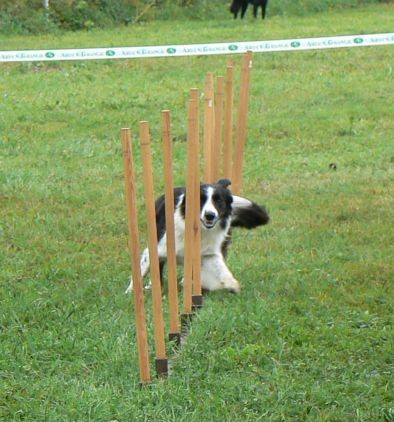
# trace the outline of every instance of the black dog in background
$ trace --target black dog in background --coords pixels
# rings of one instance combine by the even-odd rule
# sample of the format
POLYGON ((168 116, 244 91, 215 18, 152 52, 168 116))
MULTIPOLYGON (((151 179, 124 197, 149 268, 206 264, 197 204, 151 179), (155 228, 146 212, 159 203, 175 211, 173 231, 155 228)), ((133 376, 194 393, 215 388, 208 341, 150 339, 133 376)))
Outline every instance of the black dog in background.
POLYGON ((260 5, 262 9, 262 17, 264 20, 266 13, 266 9, 268 1, 269 0, 233 0, 231 5, 230 8, 230 12, 234 14, 234 18, 237 18, 239 11, 241 11, 241 20, 244 16, 247 9, 249 3, 253 5, 253 14, 255 18, 257 18, 257 14, 258 8, 260 5))

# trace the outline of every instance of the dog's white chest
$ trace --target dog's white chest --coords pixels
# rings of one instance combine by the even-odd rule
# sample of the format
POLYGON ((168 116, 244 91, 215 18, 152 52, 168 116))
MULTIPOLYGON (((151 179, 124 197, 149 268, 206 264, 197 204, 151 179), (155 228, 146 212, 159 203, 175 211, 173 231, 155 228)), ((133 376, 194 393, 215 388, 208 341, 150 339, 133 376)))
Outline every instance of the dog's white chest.
MULTIPOLYGON (((201 254, 202 256, 220 253, 222 243, 226 238, 228 230, 227 226, 224 230, 219 223, 212 229, 201 228, 201 254)), ((177 213, 175 213, 174 225, 175 231, 175 246, 177 259, 183 259, 184 255, 185 224, 185 220, 177 213)), ((166 243, 167 237, 165 233, 159 244, 159 256, 166 257, 166 243)))

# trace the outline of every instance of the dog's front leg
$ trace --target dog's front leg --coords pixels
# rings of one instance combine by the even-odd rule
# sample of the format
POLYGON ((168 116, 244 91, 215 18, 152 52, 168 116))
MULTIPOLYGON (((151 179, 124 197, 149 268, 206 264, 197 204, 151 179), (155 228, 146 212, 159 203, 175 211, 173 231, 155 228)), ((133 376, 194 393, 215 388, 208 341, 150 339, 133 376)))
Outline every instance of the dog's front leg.
MULTIPOLYGON (((141 256, 140 263, 140 268, 142 280, 143 280, 147 273, 149 269, 150 264, 148 247, 143 252, 141 256)), ((133 289, 133 280, 131 276, 130 278, 130 282, 128 287, 125 292, 126 294, 130 293, 133 289)))
POLYGON ((202 256, 201 279, 203 289, 209 290, 210 291, 222 289, 226 289, 234 293, 239 293, 240 289, 239 282, 235 279, 233 275, 227 266, 222 255, 220 254, 211 254, 213 255, 202 256))

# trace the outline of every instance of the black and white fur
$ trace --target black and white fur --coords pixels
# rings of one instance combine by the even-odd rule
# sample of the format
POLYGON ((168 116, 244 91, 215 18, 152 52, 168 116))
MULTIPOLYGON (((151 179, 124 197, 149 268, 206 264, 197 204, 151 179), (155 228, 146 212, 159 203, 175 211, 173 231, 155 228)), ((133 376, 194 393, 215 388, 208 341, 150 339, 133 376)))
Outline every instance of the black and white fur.
MULTIPOLYGON (((232 194, 228 188, 231 183, 228 179, 221 179, 215 184, 202 184, 200 188, 200 194, 201 246, 201 280, 202 288, 209 291, 226 289, 237 294, 240 290, 240 285, 225 263, 225 257, 231 238, 231 230, 235 227, 241 227, 249 229, 269 223, 269 216, 264 208, 249 200, 232 194)), ((184 254, 185 212, 186 188, 175 188, 174 193, 175 210, 174 215, 176 256, 178 263, 183 263, 184 254)), ((158 249, 161 275, 167 257, 166 242, 165 201, 164 195, 156 200, 156 215, 158 242, 158 249)), ((149 252, 146 248, 142 254, 140 263, 142 278, 146 275, 149 269, 149 252)), ((131 292, 133 287, 132 279, 125 293, 131 292)))

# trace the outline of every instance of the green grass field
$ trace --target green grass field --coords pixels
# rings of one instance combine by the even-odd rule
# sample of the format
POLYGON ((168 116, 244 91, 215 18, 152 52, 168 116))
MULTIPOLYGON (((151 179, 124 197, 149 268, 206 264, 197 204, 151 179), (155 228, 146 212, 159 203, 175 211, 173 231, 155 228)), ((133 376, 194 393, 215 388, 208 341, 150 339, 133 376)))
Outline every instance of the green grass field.
MULTIPOLYGON (((172 112, 177 185, 184 183, 185 166, 186 104, 190 87, 203 88, 206 73, 224 74, 228 56, 119 61, 0 64, 0 420, 51 421, 252 421, 256 420, 365 421, 390 421, 394 420, 393 377, 393 159, 393 46, 254 55, 243 195, 268 206, 272 220, 269 226, 251 232, 235 231, 228 263, 243 287, 239 297, 223 292, 208 295, 201 313, 195 318, 186 344, 176 358, 171 355, 172 377, 140 389, 132 299, 124 294, 130 272, 120 128, 130 126, 137 135, 139 120, 150 120, 155 153, 156 194, 163 192, 160 147, 161 110, 167 108, 172 112)), ((199 22, 156 22, 115 30, 32 37, 1 37, 1 50, 41 48, 146 45, 236 40, 255 40, 392 31, 392 5, 388 4, 304 17, 275 17, 264 22, 248 19, 199 22)), ((136 144, 137 173, 141 175, 140 155, 136 144)), ((241 56, 234 56, 238 79, 241 56)), ((149 311, 149 332, 152 340, 152 317, 149 311)), ((140 215, 143 226, 141 189, 140 215)))

